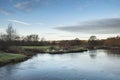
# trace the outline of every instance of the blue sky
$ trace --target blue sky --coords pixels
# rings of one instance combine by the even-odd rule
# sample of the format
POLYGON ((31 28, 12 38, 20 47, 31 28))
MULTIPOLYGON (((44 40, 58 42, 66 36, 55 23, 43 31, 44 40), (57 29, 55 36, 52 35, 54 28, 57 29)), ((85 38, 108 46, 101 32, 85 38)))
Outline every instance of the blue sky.
POLYGON ((38 34, 41 37, 45 37, 46 40, 56 40, 69 39, 73 39, 77 37, 80 39, 88 39, 91 35, 95 35, 99 38, 106 38, 106 37, 119 35, 120 26, 119 28, 120 22, 120 0, 0 0, 0 32, 4 32, 7 27, 9 23, 12 23, 13 27, 17 30, 20 35, 38 34))

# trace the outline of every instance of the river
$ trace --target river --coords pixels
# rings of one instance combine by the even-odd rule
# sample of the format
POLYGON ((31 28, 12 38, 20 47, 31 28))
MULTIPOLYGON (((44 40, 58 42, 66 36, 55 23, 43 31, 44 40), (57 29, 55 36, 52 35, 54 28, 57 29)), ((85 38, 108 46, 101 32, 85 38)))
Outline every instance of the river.
POLYGON ((93 50, 84 52, 79 53, 55 54, 54 55, 48 54, 39 54, 26 61, 19 63, 15 64, 11 64, 1 67, 0 68, 0 80, 120 80, 120 53, 119 51, 101 50, 93 50))

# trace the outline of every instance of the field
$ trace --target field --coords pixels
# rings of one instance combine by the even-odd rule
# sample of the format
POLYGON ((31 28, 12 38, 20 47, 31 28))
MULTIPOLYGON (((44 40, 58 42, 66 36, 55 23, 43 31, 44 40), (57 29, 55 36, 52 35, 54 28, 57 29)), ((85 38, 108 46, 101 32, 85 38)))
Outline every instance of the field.
POLYGON ((22 46, 22 48, 27 49, 39 49, 46 50, 50 48, 52 46, 22 46))
POLYGON ((20 61, 26 59, 24 58, 28 57, 22 54, 18 54, 6 53, 0 53, 0 64, 6 64, 7 63, 20 61))

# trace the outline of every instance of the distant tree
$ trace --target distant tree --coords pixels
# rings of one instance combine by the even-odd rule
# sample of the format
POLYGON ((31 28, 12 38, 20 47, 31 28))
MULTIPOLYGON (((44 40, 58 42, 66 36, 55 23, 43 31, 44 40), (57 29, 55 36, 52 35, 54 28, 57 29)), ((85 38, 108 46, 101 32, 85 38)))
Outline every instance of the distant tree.
POLYGON ((72 46, 80 45, 81 43, 79 39, 80 38, 75 38, 74 40, 70 41, 69 41, 72 46))
POLYGON ((39 39, 38 35, 34 34, 32 34, 31 36, 30 34, 31 41, 38 41, 39 39))
POLYGON ((74 39, 79 41, 79 38, 76 38, 74 39))
POLYGON ((35 34, 33 34, 26 36, 27 37, 23 40, 28 41, 39 41, 39 36, 35 34))
POLYGON ((108 38, 104 41, 104 45, 107 46, 116 46, 120 47, 120 37, 118 36, 116 37, 108 38))
POLYGON ((1 32, 0 36, 0 40, 5 41, 6 41, 7 37, 7 35, 6 34, 2 34, 1 32))
POLYGON ((97 37, 95 36, 90 36, 89 41, 93 41, 97 40, 97 37))
POLYGON ((89 47, 94 47, 98 44, 97 41, 97 37, 95 36, 90 36, 89 41, 88 39, 88 43, 89 47))
POLYGON ((16 32, 16 31, 17 30, 13 29, 12 24, 9 24, 7 29, 6 30, 7 35, 6 33, 7 37, 7 40, 12 41, 10 40, 15 40, 17 35, 16 32))
POLYGON ((43 36, 41 39, 41 42, 44 42, 45 40, 45 38, 43 36))

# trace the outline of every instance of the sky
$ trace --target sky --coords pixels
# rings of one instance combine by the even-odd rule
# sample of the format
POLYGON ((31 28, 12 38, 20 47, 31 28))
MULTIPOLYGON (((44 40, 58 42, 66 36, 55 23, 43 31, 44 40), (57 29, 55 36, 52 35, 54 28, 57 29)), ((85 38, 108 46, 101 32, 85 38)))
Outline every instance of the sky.
POLYGON ((112 37, 116 36, 120 34, 120 0, 0 0, 0 34, 1 32, 5 33, 5 30, 8 26, 8 24, 12 24, 13 28, 15 28, 20 36, 23 36, 33 34, 38 34, 40 38, 44 37, 47 40, 69 40, 77 38, 84 40, 88 40, 91 35, 96 35, 99 39, 103 39, 108 37, 112 37))

